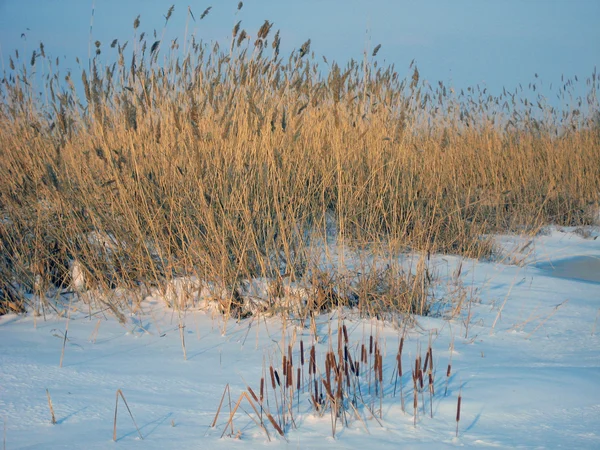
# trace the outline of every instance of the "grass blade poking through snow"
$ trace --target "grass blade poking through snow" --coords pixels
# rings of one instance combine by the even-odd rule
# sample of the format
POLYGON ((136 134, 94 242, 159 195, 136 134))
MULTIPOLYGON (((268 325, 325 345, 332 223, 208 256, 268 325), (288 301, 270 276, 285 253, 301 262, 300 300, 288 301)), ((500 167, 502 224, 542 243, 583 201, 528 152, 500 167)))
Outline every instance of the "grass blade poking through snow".
POLYGON ((48 389, 46 389, 46 391, 48 402, 49 408, 51 415, 51 422, 53 425, 57 423, 56 420, 52 402, 50 394, 48 389))
POLYGON ((126 407, 140 437, 143 441, 143 437, 130 409, 127 402, 121 389, 116 390, 116 396, 115 413, 114 417, 113 436, 113 441, 117 442, 117 425, 118 405, 119 397, 120 395, 126 407))

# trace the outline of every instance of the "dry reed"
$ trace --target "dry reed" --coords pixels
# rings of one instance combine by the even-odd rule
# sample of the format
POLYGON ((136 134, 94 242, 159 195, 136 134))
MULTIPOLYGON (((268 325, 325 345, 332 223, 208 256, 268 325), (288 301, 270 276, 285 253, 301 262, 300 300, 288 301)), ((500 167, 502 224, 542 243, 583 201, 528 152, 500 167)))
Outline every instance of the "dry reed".
MULTIPOLYGON (((235 29, 228 52, 187 38, 185 54, 177 53, 178 43, 147 45, 138 17, 134 22, 135 48, 115 42, 100 55, 91 55, 87 71, 63 73, 41 46, 30 60, 15 52, 0 82, 0 306, 0 312, 20 311, 37 280, 47 280, 46 286, 68 287, 70 262, 79 261, 86 276, 86 288, 103 291, 165 285, 175 278, 188 275, 224 288, 227 313, 242 316, 237 290, 240 280, 263 276, 270 279, 313 280, 318 268, 313 249, 338 243, 358 249, 367 247, 381 255, 413 250, 487 257, 494 253, 490 232, 535 230, 543 224, 582 225, 594 223, 600 193, 600 139, 596 92, 600 79, 592 73, 588 97, 558 111, 536 93, 518 90, 494 96, 478 86, 458 94, 441 82, 433 87, 422 79, 415 65, 405 79, 392 68, 352 62, 343 67, 331 61, 324 73, 311 53, 309 40, 287 59, 279 55, 279 32, 270 50, 265 44, 272 24, 266 21, 258 33, 260 43, 252 48, 245 30, 235 29), (37 94, 35 75, 44 66, 43 97, 37 94)), ((422 314, 428 313, 424 284, 429 276, 423 266, 416 275, 373 271, 357 295, 366 315, 388 310, 422 314)), ((351 300, 342 289, 322 287, 319 308, 330 308, 351 300)), ((97 297, 84 299, 116 310, 130 307, 124 299, 97 297)), ((567 80, 560 94, 566 102, 573 84, 567 80)))

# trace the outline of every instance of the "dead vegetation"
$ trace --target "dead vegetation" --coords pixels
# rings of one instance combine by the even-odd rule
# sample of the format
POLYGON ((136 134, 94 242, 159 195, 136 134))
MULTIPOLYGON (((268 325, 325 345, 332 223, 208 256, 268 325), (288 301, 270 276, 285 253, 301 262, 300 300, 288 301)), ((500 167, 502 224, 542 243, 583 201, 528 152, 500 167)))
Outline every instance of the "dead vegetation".
MULTIPOLYGON (((176 42, 167 43, 139 32, 139 16, 135 21, 133 42, 95 43, 96 55, 80 73, 66 72, 40 48, 32 56, 13 53, 0 84, 0 312, 18 311, 37 294, 40 308, 50 287, 73 288, 73 265, 77 261, 79 290, 164 286, 176 277, 193 277, 228 288, 227 311, 240 309, 235 287, 243 280, 259 277, 296 282, 309 278, 319 265, 310 256, 315 245, 337 245, 379 252, 453 253, 476 258, 493 253, 489 233, 530 230, 545 224, 580 226, 593 223, 597 215, 600 186, 600 136, 597 120, 597 74, 590 77, 588 98, 558 112, 535 92, 519 89, 494 96, 478 86, 459 93, 441 83, 433 86, 422 79, 415 65, 404 80, 392 67, 379 67, 374 54, 342 67, 327 61, 320 65, 311 51, 310 40, 285 58, 280 53, 280 37, 267 20, 252 42, 238 22, 228 48, 211 47, 187 35, 183 53, 176 42), (44 78, 41 96, 34 80, 44 78)), ((415 275, 389 271, 361 275, 353 297, 342 294, 322 280, 316 280, 315 308, 319 310, 354 299, 364 311, 376 315, 400 303, 406 312, 427 314, 425 266, 415 275)), ((573 82, 566 80, 560 94, 567 99, 573 82)), ((111 299, 111 308, 123 308, 122 300, 111 299)))

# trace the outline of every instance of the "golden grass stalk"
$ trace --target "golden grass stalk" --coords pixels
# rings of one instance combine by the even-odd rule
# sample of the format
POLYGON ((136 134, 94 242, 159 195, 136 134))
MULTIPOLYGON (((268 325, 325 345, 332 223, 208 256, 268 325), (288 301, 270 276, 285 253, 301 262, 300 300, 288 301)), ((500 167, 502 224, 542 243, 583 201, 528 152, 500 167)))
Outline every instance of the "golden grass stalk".
POLYGON ((51 416, 51 422, 53 425, 57 423, 56 420, 53 405, 50 394, 48 389, 46 389, 47 398, 50 412, 51 416))
POLYGON ((225 398, 225 394, 229 391, 229 384, 227 384, 224 389, 223 395, 222 396, 218 407, 213 421, 211 425, 212 428, 214 428, 218 419, 223 402, 225 398))
POLYGON ((117 442, 117 419, 118 411, 119 395, 125 404, 125 405, 135 427, 141 439, 143 440, 143 437, 130 409, 123 393, 121 389, 116 390, 116 396, 115 411, 113 429, 113 441, 117 442))

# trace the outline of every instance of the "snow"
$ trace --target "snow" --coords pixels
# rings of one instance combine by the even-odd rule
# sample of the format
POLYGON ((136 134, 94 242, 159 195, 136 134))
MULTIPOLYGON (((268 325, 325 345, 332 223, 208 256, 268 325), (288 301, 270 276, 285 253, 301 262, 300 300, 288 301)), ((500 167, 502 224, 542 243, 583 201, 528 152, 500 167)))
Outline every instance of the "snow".
MULTIPOLYGON (((89 318, 87 307, 75 303, 70 315, 63 367, 58 367, 68 318, 56 315, 43 317, 9 315, 0 317, 0 421, 4 422, 7 449, 105 448, 113 444, 112 439, 116 391, 121 388, 144 439, 140 439, 123 403, 119 404, 116 445, 125 448, 289 448, 363 448, 368 445, 384 448, 520 447, 525 448, 600 448, 600 328, 596 327, 600 308, 600 283, 552 276, 552 272, 536 266, 536 262, 600 254, 600 243, 595 232, 587 236, 568 230, 557 230, 529 239, 507 235, 497 239, 513 256, 496 262, 464 261, 460 281, 473 292, 475 301, 456 318, 418 317, 416 325, 407 331, 404 349, 406 412, 402 412, 398 394, 393 397, 392 373, 401 330, 388 323, 358 319, 343 310, 351 344, 379 335, 383 354, 385 395, 380 419, 374 419, 366 408, 358 406, 363 420, 351 419, 345 428, 339 422, 333 439, 329 412, 320 417, 311 408, 307 394, 301 394, 299 404, 294 403, 296 428, 287 427, 285 440, 267 423, 270 438, 241 411, 233 420, 237 436, 220 438, 230 413, 227 399, 214 429, 210 427, 227 383, 234 403, 248 384, 258 393, 264 360, 278 359, 283 335, 286 343, 296 340, 294 359, 298 361, 298 342, 301 338, 307 347, 312 344, 311 330, 288 321, 284 330, 278 317, 224 321, 215 311, 174 311, 160 299, 150 296, 121 324, 108 310, 89 318), (409 368, 420 346, 425 350, 431 334, 436 372, 436 390, 430 419, 428 393, 419 399, 418 423, 414 428, 409 368), (456 403, 459 391, 463 397, 459 433, 455 436, 456 403), (45 389, 49 389, 57 422, 52 426, 45 389), (452 353, 452 373, 445 396, 446 367, 452 353), (180 323, 185 337, 187 361, 182 352, 180 323)), ((338 312, 317 316, 319 365, 330 344, 337 345, 338 312)), ((430 262, 446 269, 437 275, 452 274, 460 260, 440 255, 430 262)), ((261 291, 265 282, 256 279, 247 289, 261 291)), ((374 401, 373 411, 378 415, 379 401, 374 401)), ((248 403, 241 403, 246 412, 252 411, 248 403)))

